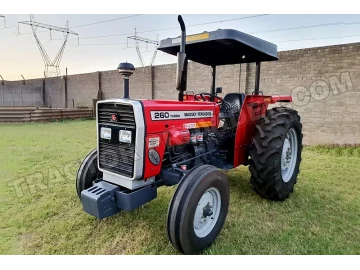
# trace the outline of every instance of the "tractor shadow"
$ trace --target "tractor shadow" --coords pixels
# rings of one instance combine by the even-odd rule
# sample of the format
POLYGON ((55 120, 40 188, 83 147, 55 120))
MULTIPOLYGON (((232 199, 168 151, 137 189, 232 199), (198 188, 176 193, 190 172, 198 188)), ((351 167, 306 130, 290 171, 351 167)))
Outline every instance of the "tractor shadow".
POLYGON ((255 199, 260 196, 253 190, 253 189, 250 183, 250 174, 248 170, 248 167, 241 166, 241 167, 227 171, 226 174, 227 174, 230 187, 230 191, 231 197, 233 197, 237 199, 255 199))
MULTIPOLYGON (((113 254, 180 254, 171 244, 167 236, 167 227, 166 227, 168 207, 177 186, 168 187, 164 186, 158 189, 158 195, 156 199, 132 211, 127 212, 123 211, 113 216, 100 221, 92 217, 87 216, 86 219, 93 219, 92 228, 93 232, 90 237, 96 242, 101 238, 109 239, 109 235, 105 236, 105 234, 109 234, 114 237, 113 242, 117 243, 116 247, 113 244, 101 251, 97 251, 94 253, 113 254)), ((246 167, 225 172, 228 176, 231 195, 230 209, 236 207, 238 200, 255 200, 258 196, 252 189, 249 182, 250 175, 248 173, 246 167)))
MULTIPOLYGON (((100 242, 100 239, 107 239, 108 243, 105 243, 101 251, 94 251, 94 253, 109 254, 180 254, 172 245, 168 239, 166 227, 168 207, 177 186, 167 187, 159 187, 157 198, 135 210, 127 212, 123 211, 113 216, 100 221, 92 217, 86 216, 87 220, 91 219, 93 221, 91 225, 93 232, 89 238, 96 242, 100 242)), ((225 172, 229 179, 230 190, 230 203, 228 215, 221 233, 213 246, 203 252, 203 254, 228 254, 229 239, 232 244, 235 241, 233 236, 238 235, 236 242, 246 240, 246 236, 238 233, 239 229, 246 231, 245 225, 247 220, 253 220, 255 213, 258 213, 260 220, 266 218, 264 214, 265 209, 271 209, 273 204, 280 204, 277 202, 270 202, 259 196, 252 188, 250 181, 250 174, 247 167, 242 167, 225 172)), ((247 251, 237 250, 236 247, 233 251, 239 254, 246 253, 247 251)))
POLYGON ((86 217, 93 220, 92 226, 94 231, 98 233, 93 234, 93 238, 101 238, 110 233, 115 238, 110 241, 118 244, 111 244, 109 249, 107 248, 100 252, 94 253, 111 254, 179 254, 176 249, 172 246, 167 237, 167 230, 166 226, 168 207, 176 187, 159 187, 157 198, 142 206, 131 211, 122 211, 111 217, 101 220, 91 217, 86 217))

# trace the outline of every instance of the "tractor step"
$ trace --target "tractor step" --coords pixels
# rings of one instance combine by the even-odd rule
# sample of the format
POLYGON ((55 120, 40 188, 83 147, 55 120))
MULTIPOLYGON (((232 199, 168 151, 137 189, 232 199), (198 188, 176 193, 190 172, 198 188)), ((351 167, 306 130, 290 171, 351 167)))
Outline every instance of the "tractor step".
POLYGON ((216 167, 217 167, 224 170, 229 170, 234 168, 233 164, 230 163, 226 161, 226 155, 222 153, 218 154, 215 154, 213 159, 211 163, 216 167))
POLYGON ((127 191, 120 190, 120 187, 101 180, 99 182, 95 183, 95 185, 81 192, 81 199, 84 211, 91 215, 101 219, 114 215, 122 210, 133 210, 150 201, 157 197, 157 187, 154 185, 149 185, 139 189, 135 190, 125 190, 127 191))

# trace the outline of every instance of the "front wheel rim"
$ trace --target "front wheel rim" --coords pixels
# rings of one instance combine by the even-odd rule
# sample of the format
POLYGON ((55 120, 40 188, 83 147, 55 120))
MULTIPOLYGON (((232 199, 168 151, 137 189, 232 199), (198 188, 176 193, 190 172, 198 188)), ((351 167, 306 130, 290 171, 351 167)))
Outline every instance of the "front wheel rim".
POLYGON ((221 206, 221 196, 219 191, 216 187, 211 187, 203 194, 198 203, 195 212, 193 224, 195 234, 200 238, 206 237, 214 228, 218 220, 220 212, 221 206))
POLYGON ((289 129, 286 135, 283 145, 281 159, 281 172, 282 178, 285 183, 289 182, 294 172, 297 160, 298 148, 298 140, 296 132, 294 128, 290 128, 292 129, 289 129))

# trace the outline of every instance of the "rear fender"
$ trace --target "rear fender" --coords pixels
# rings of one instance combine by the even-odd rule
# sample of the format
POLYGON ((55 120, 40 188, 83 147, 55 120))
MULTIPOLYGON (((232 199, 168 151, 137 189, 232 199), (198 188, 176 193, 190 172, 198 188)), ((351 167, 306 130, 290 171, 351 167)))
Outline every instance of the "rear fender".
POLYGON ((241 109, 237 127, 235 140, 234 159, 234 168, 244 163, 247 158, 247 145, 251 144, 251 139, 255 132, 255 127, 259 120, 265 116, 267 109, 269 104, 273 104, 277 102, 292 102, 292 96, 272 96, 252 95, 248 95, 245 99, 241 109))

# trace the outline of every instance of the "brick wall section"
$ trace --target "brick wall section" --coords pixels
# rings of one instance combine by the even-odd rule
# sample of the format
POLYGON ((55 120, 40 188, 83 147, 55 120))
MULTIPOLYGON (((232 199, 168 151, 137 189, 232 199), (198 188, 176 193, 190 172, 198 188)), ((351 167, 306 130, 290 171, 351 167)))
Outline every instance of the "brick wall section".
POLYGON ((175 89, 176 69, 176 65, 163 65, 159 66, 154 66, 154 88, 155 90, 154 95, 155 93, 154 99, 170 99, 174 100, 177 99, 177 95, 178 95, 177 91, 175 89))
MULTIPOLYGON (((178 92, 175 90, 176 65, 172 64, 168 65, 154 66, 155 80, 154 78, 155 99, 177 99, 178 92)), ((225 66, 218 66, 216 72, 216 86, 222 86, 224 94, 232 92, 238 92, 245 89, 246 65, 242 65, 242 72, 240 75, 240 65, 229 65, 225 66), (239 77, 241 77, 240 84, 241 90, 239 87, 239 77)), ((212 71, 211 67, 205 66, 194 62, 190 62, 188 68, 188 75, 187 90, 192 91, 196 93, 201 92, 209 92, 212 84, 212 71)))
MULTIPOLYGON (((304 137, 304 144, 360 144, 360 43, 288 51, 279 53, 279 61, 262 63, 261 72, 260 88, 266 95, 292 95, 294 100, 290 106, 297 110, 302 118, 304 137)), ((175 89, 176 64, 166 65, 142 68, 137 68, 130 80, 130 96, 135 99, 177 99, 178 93, 175 89)), ((243 92, 250 94, 254 90, 255 80, 255 63, 217 67, 217 86, 222 86, 224 94, 231 92, 243 92)), ((75 106, 92 106, 92 99, 96 99, 99 86, 98 73, 84 74, 68 76, 68 105, 72 108, 72 98, 75 102, 75 106)), ((188 90, 196 92, 208 92, 211 86, 211 68, 200 64, 190 62, 188 73, 188 90)), ((117 71, 106 71, 101 73, 101 87, 103 99, 121 97, 123 93, 123 86, 121 78, 117 71)), ((45 98, 46 104, 53 107, 64 107, 64 80, 57 78, 46 79, 45 98)), ((14 88, 23 82, 4 82, 14 88)), ((41 83, 41 79, 32 83, 41 83)))
POLYGON ((74 106, 77 107, 92 106, 93 99, 97 98, 99 87, 98 76, 98 72, 95 73, 90 73, 78 75, 72 75, 68 76, 67 88, 68 88, 67 103, 69 108, 72 108, 74 99, 74 106))
POLYGON ((333 46, 283 52, 279 53, 280 61, 267 63, 262 64, 260 87, 264 92, 273 95, 277 94, 284 95, 292 95, 294 100, 292 107, 298 111, 302 118, 304 138, 306 144, 360 144, 360 111, 359 107, 360 101, 360 43, 340 46, 333 46))
POLYGON ((55 77, 53 78, 47 78, 45 81, 45 105, 46 105, 53 108, 65 108, 65 98, 64 87, 65 81, 60 77, 55 77))
POLYGON ((25 83, 27 85, 35 86, 40 87, 42 87, 43 83, 43 80, 45 79, 29 79, 31 80, 26 80, 25 83))
MULTIPOLYGON (((152 90, 151 67, 147 67, 140 69, 136 69, 133 75, 131 76, 130 81, 130 97, 136 99, 151 99, 152 97, 152 90)), ((120 78, 121 80, 121 97, 123 93, 123 88, 122 79, 120 78)), ((118 78, 119 77, 121 75, 117 74, 118 78)))
MULTIPOLYGON (((136 69, 130 79, 130 97, 134 99, 151 99, 151 82, 152 84, 151 75, 151 67, 146 67, 144 68, 140 68, 136 69)), ((103 95, 103 99, 112 98, 119 98, 123 96, 123 81, 121 77, 117 71, 106 71, 101 73, 101 88, 103 95)))

